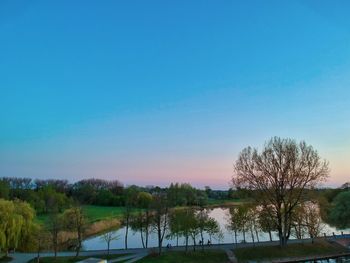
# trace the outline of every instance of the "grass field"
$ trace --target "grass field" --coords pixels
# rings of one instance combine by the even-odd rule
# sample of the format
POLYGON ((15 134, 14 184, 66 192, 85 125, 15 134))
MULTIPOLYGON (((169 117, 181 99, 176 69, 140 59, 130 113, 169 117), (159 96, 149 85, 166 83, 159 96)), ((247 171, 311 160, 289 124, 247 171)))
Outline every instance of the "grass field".
POLYGON ((305 244, 290 244, 285 248, 281 248, 278 246, 254 247, 248 248, 242 248, 234 249, 234 253, 237 258, 239 262, 247 262, 250 260, 258 261, 260 260, 269 261, 275 259, 289 258, 291 259, 300 257, 329 255, 334 254, 341 253, 347 251, 342 247, 335 244, 331 244, 325 241, 320 241, 313 244, 309 243, 305 244))
MULTIPOLYGON (((86 205, 82 206, 85 213, 90 223, 106 219, 113 218, 121 218, 125 208, 123 207, 100 206, 89 205, 86 205)), ((44 214, 46 215, 38 215, 36 219, 40 223, 45 223, 48 219, 48 215, 44 214)))
POLYGON ((138 261, 138 263, 179 263, 177 262, 186 263, 226 263, 228 259, 226 253, 222 250, 207 250, 207 251, 185 252, 166 252, 160 256, 155 256, 151 255, 144 258, 138 261))
POLYGON ((86 215, 91 222, 99 221, 104 219, 113 218, 121 218, 125 209, 124 207, 116 207, 102 206, 84 205, 83 208, 86 215))
MULTIPOLYGON (((108 255, 110 256, 105 255, 87 256, 82 256, 76 257, 72 256, 68 257, 57 257, 55 261, 54 257, 41 257, 40 259, 40 263, 49 263, 53 262, 58 263, 70 263, 80 261, 89 258, 93 258, 110 259, 115 259, 124 256, 128 255, 129 254, 120 254, 116 255, 108 255)), ((35 263, 38 261, 35 259, 33 259, 28 262, 29 263, 35 263)))
POLYGON ((208 206, 223 206, 238 205, 248 201, 250 200, 244 199, 208 199, 208 206))

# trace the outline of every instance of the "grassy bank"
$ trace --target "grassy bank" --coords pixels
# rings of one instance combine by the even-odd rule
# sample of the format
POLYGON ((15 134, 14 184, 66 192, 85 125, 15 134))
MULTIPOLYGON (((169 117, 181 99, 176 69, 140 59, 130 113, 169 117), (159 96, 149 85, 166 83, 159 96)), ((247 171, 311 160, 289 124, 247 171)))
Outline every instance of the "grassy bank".
MULTIPOLYGON (((83 260, 89 258, 98 258, 110 260, 110 259, 114 259, 128 255, 129 254, 118 254, 116 255, 99 255, 85 256, 73 257, 75 256, 63 257, 58 257, 57 256, 56 261, 54 257, 41 257, 40 259, 40 263, 49 263, 53 262, 58 263, 71 263, 83 260)), ((35 259, 33 259, 28 262, 29 263, 35 263, 38 261, 35 259)))
MULTIPOLYGON (((121 220, 125 208, 123 207, 94 206, 92 205, 84 205, 82 207, 87 218, 88 222, 88 226, 86 230, 85 237, 91 237, 105 232, 109 230, 118 229, 121 225, 121 220)), ((65 231, 61 231, 59 235, 60 242, 64 244, 68 240, 74 238, 76 234, 71 232, 65 231)), ((41 224, 46 224, 49 219, 49 215, 39 215, 36 220, 41 224)))
MULTIPOLYGON (((86 205, 82 206, 84 212, 87 217, 89 222, 94 222, 112 218, 115 218, 120 219, 122 216, 125 209, 124 207, 99 206, 89 205, 86 205)), ((37 215, 37 221, 40 223, 46 223, 49 217, 49 215, 45 214, 41 215, 37 215)))
POLYGON ((208 199, 207 207, 225 207, 230 206, 239 205, 246 202, 247 202, 251 201, 247 199, 208 199))
POLYGON ((177 262, 186 263, 225 263, 228 259, 225 251, 221 250, 206 250, 208 251, 203 251, 189 252, 187 253, 183 251, 179 252, 164 252, 161 256, 155 255, 150 255, 137 262, 140 263, 179 263, 177 262))
POLYGON ((268 261, 280 259, 295 259, 303 257, 322 256, 330 255, 335 254, 346 252, 345 248, 344 248, 336 244, 331 244, 326 241, 318 241, 313 244, 309 243, 305 244, 291 244, 284 248, 280 248, 279 246, 270 246, 258 247, 242 248, 234 249, 234 253, 237 258, 239 262, 248 262, 249 260, 260 261, 268 261))

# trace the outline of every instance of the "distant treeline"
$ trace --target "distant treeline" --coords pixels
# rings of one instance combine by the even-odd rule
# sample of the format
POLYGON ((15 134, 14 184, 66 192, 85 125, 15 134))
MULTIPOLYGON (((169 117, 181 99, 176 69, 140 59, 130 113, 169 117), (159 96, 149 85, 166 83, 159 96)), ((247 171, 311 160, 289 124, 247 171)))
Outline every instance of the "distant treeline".
POLYGON ((125 206, 129 192, 163 193, 167 195, 168 199, 169 205, 173 207, 178 206, 201 206, 206 205, 209 199, 213 199, 217 200, 235 198, 249 198, 250 194, 249 190, 213 190, 208 186, 203 190, 194 188, 189 184, 172 183, 169 187, 163 188, 157 186, 143 187, 134 185, 126 187, 118 180, 106 180, 93 178, 81 180, 74 183, 69 183, 68 180, 50 179, 45 180, 39 179, 12 177, 2 177, 0 180, 0 198, 11 200, 19 199, 27 202, 36 210, 37 214, 43 214, 57 211, 62 212, 76 201, 80 204, 107 206, 125 206))

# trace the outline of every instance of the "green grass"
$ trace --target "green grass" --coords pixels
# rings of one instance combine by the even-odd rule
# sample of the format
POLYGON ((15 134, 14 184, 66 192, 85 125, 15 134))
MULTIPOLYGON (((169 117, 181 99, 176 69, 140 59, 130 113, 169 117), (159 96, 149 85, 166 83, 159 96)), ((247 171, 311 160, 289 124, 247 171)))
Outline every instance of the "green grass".
POLYGON ((121 218, 125 209, 124 207, 118 207, 102 206, 86 205, 84 206, 83 207, 84 211, 89 220, 89 221, 93 222, 98 221, 109 218, 121 218))
POLYGON ((241 204, 242 203, 248 201, 245 199, 208 199, 208 204, 206 205, 212 206, 229 205, 241 204))
POLYGON ((313 244, 309 243, 305 244, 291 244, 284 248, 280 248, 279 246, 270 246, 258 247, 242 248, 234 249, 234 253, 237 258, 239 262, 246 262, 250 260, 257 260, 255 261, 263 260, 267 260, 271 261, 272 259, 293 258, 313 256, 318 256, 335 254, 345 252, 346 250, 338 245, 329 243, 325 241, 320 241, 313 244))
MULTIPOLYGON (((125 208, 123 207, 102 206, 87 205, 83 205, 85 206, 82 206, 85 213, 89 221, 90 222, 94 222, 110 218, 121 218, 125 208)), ((47 222, 48 218, 48 214, 44 214, 42 215, 38 215, 36 218, 37 222, 42 223, 43 223, 47 222)))
POLYGON ((187 253, 183 251, 179 252, 166 252, 159 256, 151 255, 144 258, 136 262, 139 263, 179 263, 177 262, 186 263, 226 263, 228 260, 226 253, 222 250, 208 250, 204 251, 198 251, 194 252, 192 251, 187 253))
MULTIPOLYGON (((54 257, 41 257, 40 259, 40 263, 48 263, 52 262, 59 263, 68 263, 80 261, 89 258, 93 257, 92 258, 111 259, 115 259, 123 256, 130 255, 128 254, 119 254, 115 255, 108 255, 110 256, 104 255, 99 255, 85 256, 73 257, 75 256, 63 257, 57 257, 55 261, 54 257)), ((33 260, 28 261, 28 263, 35 263, 37 262, 36 259, 31 259, 33 260)))

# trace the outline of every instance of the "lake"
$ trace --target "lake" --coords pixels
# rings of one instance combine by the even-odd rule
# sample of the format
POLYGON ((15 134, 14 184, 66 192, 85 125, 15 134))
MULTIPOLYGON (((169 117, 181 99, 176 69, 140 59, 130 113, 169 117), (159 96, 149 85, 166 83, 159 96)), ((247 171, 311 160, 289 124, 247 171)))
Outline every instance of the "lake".
MULTIPOLYGON (((227 221, 229 216, 228 212, 228 208, 214 208, 210 210, 209 215, 217 220, 223 233, 222 240, 217 240, 213 239, 212 242, 213 244, 226 243, 234 243, 234 236, 231 232, 226 229, 227 221)), ((84 250, 95 250, 106 249, 106 242, 101 240, 100 236, 96 236, 88 239, 83 242, 83 246, 84 250)), ((141 248, 142 246, 141 240, 139 232, 133 232, 129 227, 128 244, 128 248, 141 248)), ((124 249, 124 244, 125 226, 115 231, 119 235, 119 239, 111 242, 110 249, 124 249)), ((338 230, 326 224, 325 223, 321 234, 325 233, 328 235, 332 235, 333 232, 339 234, 340 234, 340 230, 338 230)), ((156 234, 152 233, 149 238, 149 247, 156 247, 158 242, 156 234)), ((268 233, 260 232, 259 235, 259 241, 269 241, 269 237, 268 233)), ((168 243, 175 247, 176 244, 176 239, 170 240, 164 237, 163 246, 166 246, 168 243)), ((243 236, 240 232, 237 238, 237 242, 243 241, 243 236)), ((250 233, 246 233, 246 241, 251 243, 250 233)), ((179 245, 184 245, 184 239, 179 237, 179 245)), ((273 240, 278 240, 277 233, 273 233, 273 240)), ((204 238, 205 242, 210 238, 206 234, 204 238)), ((347 229, 346 232, 349 233, 349 229, 347 229)), ((190 244, 192 244, 190 239, 190 244)))

